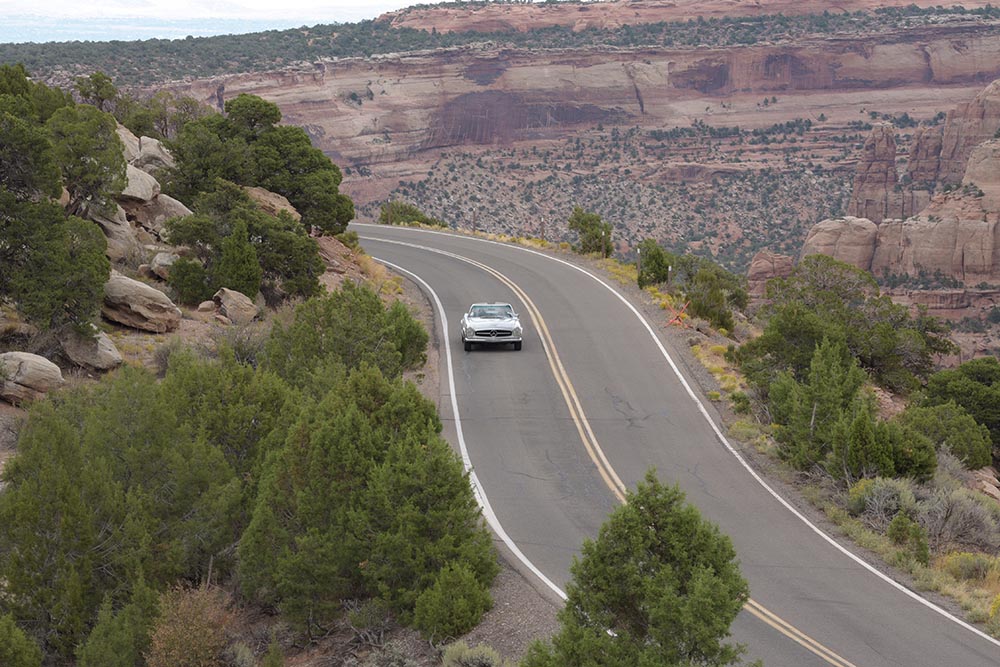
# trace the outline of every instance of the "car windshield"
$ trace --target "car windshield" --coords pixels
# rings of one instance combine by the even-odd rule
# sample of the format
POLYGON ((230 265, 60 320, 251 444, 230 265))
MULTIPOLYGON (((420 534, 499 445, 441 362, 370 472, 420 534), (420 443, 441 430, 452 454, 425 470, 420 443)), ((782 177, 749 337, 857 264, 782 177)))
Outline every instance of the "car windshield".
POLYGON ((474 318, 487 319, 503 319, 512 317, 513 313, 512 308, 507 305, 478 305, 471 308, 470 316, 474 318))

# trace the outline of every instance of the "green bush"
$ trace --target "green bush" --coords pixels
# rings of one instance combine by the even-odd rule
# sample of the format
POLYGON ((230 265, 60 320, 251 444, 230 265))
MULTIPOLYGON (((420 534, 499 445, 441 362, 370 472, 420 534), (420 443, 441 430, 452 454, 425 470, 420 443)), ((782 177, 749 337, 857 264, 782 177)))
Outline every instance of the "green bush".
POLYGON ((910 405, 899 417, 900 422, 927 437, 937 450, 946 449, 962 461, 967 469, 978 469, 991 463, 991 437, 987 427, 978 423, 966 410, 951 399, 937 405, 927 406, 910 405))
POLYGON ((904 545, 909 539, 914 522, 904 514, 897 514, 890 523, 886 533, 887 536, 894 545, 904 545))
POLYGON ((487 588, 481 584, 472 570, 463 563, 448 565, 440 571, 433 585, 422 593, 416 600, 413 623, 427 638, 436 639, 461 636, 477 625, 483 614, 492 607, 492 599, 487 588))
POLYGON ((0 665, 7 667, 40 667, 42 656, 41 650, 14 622, 13 618, 9 615, 1 615, 0 620, 0 665))
POLYGON ((212 290, 208 284, 206 272, 201 264, 188 258, 180 258, 172 265, 167 282, 176 292, 178 302, 188 305, 196 305, 212 297, 212 290))

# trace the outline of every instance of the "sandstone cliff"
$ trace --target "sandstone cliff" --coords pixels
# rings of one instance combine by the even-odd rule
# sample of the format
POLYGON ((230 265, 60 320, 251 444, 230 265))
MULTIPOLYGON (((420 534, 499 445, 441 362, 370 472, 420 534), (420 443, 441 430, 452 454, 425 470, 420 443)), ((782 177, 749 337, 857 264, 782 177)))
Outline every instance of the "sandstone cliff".
POLYGON ((800 256, 816 253, 826 254, 880 276, 906 276, 930 275, 958 281, 968 286, 1000 283, 1000 240, 997 235, 1000 218, 1000 140, 991 140, 976 145, 968 160, 961 187, 932 197, 929 205, 917 215, 903 220, 883 220, 879 226, 869 220, 852 217, 824 220, 811 229, 800 256))
POLYGON ((992 139, 1000 128, 1000 81, 993 81, 970 102, 961 104, 948 113, 942 132, 925 131, 915 138, 908 171, 911 180, 915 183, 937 182, 943 184, 955 184, 961 180, 965 172, 966 164, 974 148, 987 139, 992 139))
POLYGON ((899 96, 886 96, 887 104, 913 107, 913 86, 928 92, 918 94, 933 113, 943 99, 970 96, 985 82, 1000 76, 1000 30, 981 26, 949 26, 854 38, 806 39, 794 44, 720 48, 613 48, 528 51, 484 44, 440 50, 318 62, 309 66, 266 73, 244 74, 178 84, 175 88, 220 108, 226 99, 248 92, 278 103, 285 122, 305 127, 317 145, 342 166, 360 174, 346 178, 343 189, 364 204, 370 176, 406 178, 426 171, 428 156, 442 148, 457 146, 492 146, 565 137, 600 123, 636 124, 648 128, 686 127, 696 120, 751 127, 789 118, 839 115, 853 119, 874 90, 900 91, 899 96), (780 94, 783 105, 772 113, 761 114, 759 99, 780 94))

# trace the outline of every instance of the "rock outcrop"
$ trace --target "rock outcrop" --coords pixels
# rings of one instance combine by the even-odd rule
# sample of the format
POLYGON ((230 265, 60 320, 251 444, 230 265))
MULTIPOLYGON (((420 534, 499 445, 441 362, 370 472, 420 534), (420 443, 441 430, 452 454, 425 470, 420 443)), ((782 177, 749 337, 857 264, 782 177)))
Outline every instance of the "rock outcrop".
POLYGON ((181 202, 167 195, 161 193, 147 201, 125 200, 120 203, 125 211, 129 220, 134 222, 155 236, 159 236, 166 220, 177 217, 185 217, 193 213, 181 202))
POLYGON ((153 173, 163 170, 173 168, 176 164, 174 158, 159 140, 144 136, 139 138, 138 153, 130 162, 135 166, 149 173, 153 173))
POLYGON ((901 193, 897 187, 899 179, 896 167, 896 146, 893 126, 888 124, 880 124, 874 126, 864 145, 856 170, 852 195, 847 211, 849 216, 869 219, 876 224, 887 218, 903 218, 901 193))
POLYGON ((793 271, 795 263, 794 258, 790 256, 776 253, 768 250, 762 250, 755 255, 750 264, 747 275, 748 289, 751 296, 759 297, 764 295, 767 281, 773 278, 789 276, 793 271))
POLYGON ((110 214, 94 211, 85 212, 86 217, 99 225, 107 238, 107 256, 114 262, 121 261, 141 251, 141 245, 136 234, 135 228, 129 223, 125 210, 120 206, 116 206, 114 212, 110 214))
POLYGON ((259 309, 249 297, 237 291, 226 288, 222 288, 213 295, 213 301, 219 306, 218 313, 234 324, 246 324, 254 320, 259 313, 259 309))
POLYGON ((170 269, 175 262, 181 258, 176 253, 166 252, 159 252, 154 256, 149 265, 151 273, 160 279, 166 281, 169 277, 170 269))
POLYGON ((246 186, 243 189, 258 205, 264 212, 275 217, 280 211, 287 211, 297 222, 302 217, 292 204, 283 196, 260 187, 252 186, 246 186))
POLYGON ((123 358, 120 352, 107 334, 95 329, 92 338, 85 338, 73 332, 68 333, 59 340, 65 354, 75 365, 100 371, 112 370, 122 364, 123 358))
POLYGON ((181 312, 165 294, 149 285, 122 275, 116 271, 112 271, 111 277, 105 285, 104 296, 101 312, 104 317, 112 321, 134 328, 157 333, 161 333, 177 329, 181 320, 181 312))
POLYGON ((140 169, 130 164, 126 165, 127 184, 125 188, 119 196, 120 199, 129 200, 135 200, 143 202, 150 201, 160 193, 160 186, 156 179, 151 175, 140 169))
POLYGON ((879 229, 871 220, 847 216, 842 218, 827 219, 816 224, 810 231, 800 253, 800 259, 812 254, 823 254, 865 270, 870 270, 879 229))
POLYGON ((64 381, 59 367, 44 357, 26 352, 8 352, 0 354, 0 399, 16 404, 38 398, 62 385, 64 381))

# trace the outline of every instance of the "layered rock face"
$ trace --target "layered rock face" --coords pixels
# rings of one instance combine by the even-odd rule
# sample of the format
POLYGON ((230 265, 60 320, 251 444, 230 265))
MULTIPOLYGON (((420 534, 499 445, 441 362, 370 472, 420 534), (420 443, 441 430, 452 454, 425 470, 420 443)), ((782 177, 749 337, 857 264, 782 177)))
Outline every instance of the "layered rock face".
MULTIPOLYGON (((717 48, 617 48, 522 50, 483 44, 430 51, 325 61, 275 72, 243 74, 178 84, 172 88, 218 107, 240 93, 254 94, 280 105, 284 122, 304 127, 317 146, 351 174, 344 180, 344 190, 358 202, 365 204, 370 178, 392 172, 418 176, 426 169, 417 157, 455 146, 487 146, 563 138, 601 124, 634 124, 649 128, 684 126, 710 106, 720 109, 719 100, 779 95, 789 118, 819 115, 815 94, 838 92, 838 99, 913 86, 936 90, 955 85, 958 95, 971 95, 974 83, 1000 77, 1000 31, 982 26, 944 26, 862 38, 808 38, 794 44, 717 48)), ((720 124, 744 124, 749 116, 713 120, 720 124)), ((747 99, 748 112, 760 123, 773 122, 752 112, 753 104, 747 99)))

